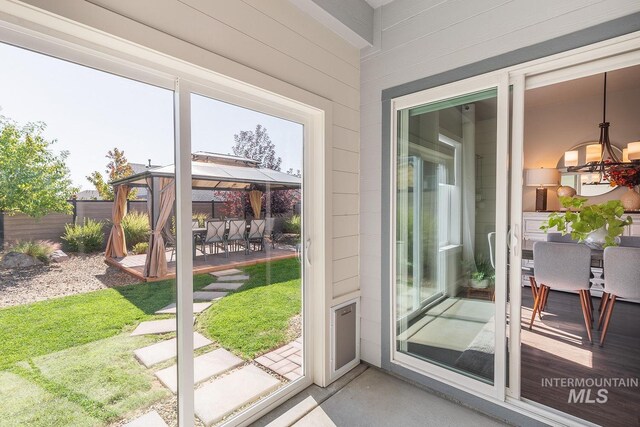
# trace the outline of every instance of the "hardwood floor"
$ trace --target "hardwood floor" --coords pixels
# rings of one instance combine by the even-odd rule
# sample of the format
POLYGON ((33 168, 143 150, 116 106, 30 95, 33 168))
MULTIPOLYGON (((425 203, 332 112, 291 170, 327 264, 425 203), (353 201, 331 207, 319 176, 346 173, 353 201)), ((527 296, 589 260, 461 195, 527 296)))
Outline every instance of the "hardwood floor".
POLYGON ((521 369, 522 374, 521 385, 522 397, 545 405, 603 426, 621 427, 640 426, 640 325, 640 304, 618 301, 615 307, 604 347, 599 346, 601 331, 596 331, 600 298, 593 298, 594 312, 593 346, 588 340, 578 294, 551 291, 541 321, 537 316, 531 332, 528 327, 533 305, 533 300, 528 287, 523 290, 522 312, 521 369), (561 383, 570 380, 584 381, 596 383, 572 387, 561 383), (618 382, 617 378, 629 383, 627 387, 602 384, 606 380, 618 382), (584 403, 570 403, 571 394, 579 400, 582 395, 584 403))

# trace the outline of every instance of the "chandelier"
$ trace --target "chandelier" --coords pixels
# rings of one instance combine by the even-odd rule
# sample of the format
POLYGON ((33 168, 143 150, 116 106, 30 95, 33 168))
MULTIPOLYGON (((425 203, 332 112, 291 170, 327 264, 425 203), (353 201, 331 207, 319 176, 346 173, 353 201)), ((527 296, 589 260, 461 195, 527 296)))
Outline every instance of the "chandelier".
POLYGON ((586 158, 584 164, 578 166, 578 151, 569 151, 565 152, 564 160, 568 172, 597 173, 600 177, 609 178, 613 169, 616 174, 635 174, 640 172, 640 141, 630 143, 623 150, 621 159, 612 148, 609 136, 609 128, 610 124, 606 119, 607 74, 608 73, 604 73, 603 104, 603 118, 601 123, 599 124, 600 132, 598 143, 586 146, 586 158))

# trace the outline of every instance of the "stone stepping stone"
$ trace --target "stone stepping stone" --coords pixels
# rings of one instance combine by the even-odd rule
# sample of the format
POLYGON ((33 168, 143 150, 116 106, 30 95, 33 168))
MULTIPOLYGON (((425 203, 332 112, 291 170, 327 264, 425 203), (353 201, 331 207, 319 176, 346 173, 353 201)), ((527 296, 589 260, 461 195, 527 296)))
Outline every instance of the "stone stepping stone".
POLYGON ((168 427, 168 426, 158 413, 154 410, 135 419, 124 425, 123 427, 168 427))
MULTIPOLYGON (((194 359, 194 383, 197 384, 212 377, 233 369, 243 364, 244 361, 223 348, 219 348, 211 352, 199 356, 194 359)), ((174 365, 156 372, 155 374, 161 382, 175 394, 177 391, 177 366, 174 365)))
POLYGON ((203 386, 195 391, 195 412, 198 417, 207 427, 219 421, 236 410, 255 401, 278 387, 281 382, 254 365, 249 365, 203 386))
POLYGON ((237 269, 228 269, 220 271, 212 272, 211 271, 210 275, 216 277, 220 277, 224 276, 242 274, 242 271, 237 269))
POLYGON ((194 301, 196 300, 211 301, 217 300, 227 295, 227 292, 202 291, 195 291, 197 292, 193 292, 193 297, 194 301))
MULTIPOLYGON (((177 356, 177 338, 173 338, 133 351, 136 357, 146 368, 156 364, 170 359, 177 356)), ((194 331, 194 350, 203 347, 212 343, 209 339, 194 331)))
MULTIPOLYGON (((200 313, 202 312, 211 306, 211 303, 201 302, 194 302, 193 305, 193 313, 200 313)), ((177 310, 176 309, 176 305, 177 304, 173 303, 155 312, 155 314, 176 314, 177 310)))
MULTIPOLYGON (((167 319, 151 321, 145 321, 140 323, 136 328, 129 336, 135 336, 153 334, 161 334, 171 332, 175 332, 177 324, 175 317, 170 319, 167 319)), ((193 319, 195 323, 195 316, 193 319)))
POLYGON ((228 275, 230 276, 225 276, 219 277, 217 281, 218 283, 223 282, 232 282, 245 281, 250 279, 251 278, 247 275, 228 275))
POLYGON ((203 290, 225 290, 227 291, 236 290, 240 287, 244 285, 244 283, 235 283, 219 282, 217 283, 213 283, 203 288, 203 290))

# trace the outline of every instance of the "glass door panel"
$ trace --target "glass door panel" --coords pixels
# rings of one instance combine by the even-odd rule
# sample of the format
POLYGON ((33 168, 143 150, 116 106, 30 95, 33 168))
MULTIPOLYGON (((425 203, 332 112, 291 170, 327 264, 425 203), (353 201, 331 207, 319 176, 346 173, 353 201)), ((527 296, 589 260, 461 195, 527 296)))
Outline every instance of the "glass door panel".
POLYGON ((227 103, 203 94, 210 91, 203 89, 202 93, 190 93, 194 225, 200 233, 193 268, 198 273, 207 273, 212 282, 197 291, 195 299, 214 293, 212 305, 197 318, 195 328, 215 343, 216 349, 199 357, 216 357, 213 353, 220 353, 229 363, 217 374, 197 383, 195 387, 195 417, 207 425, 229 419, 231 423, 240 423, 253 413, 273 403, 275 396, 306 384, 307 378, 303 345, 303 279, 305 271, 301 244, 306 226, 303 205, 303 152, 305 129, 302 124, 227 103), (234 396, 222 403, 215 398, 220 395, 234 396))
POLYGON ((491 89, 465 96, 399 110, 398 117, 396 183, 396 266, 395 291, 396 351, 435 364, 491 384, 494 380, 495 326, 494 290, 495 286, 495 261, 492 257, 496 220, 497 89, 491 89))

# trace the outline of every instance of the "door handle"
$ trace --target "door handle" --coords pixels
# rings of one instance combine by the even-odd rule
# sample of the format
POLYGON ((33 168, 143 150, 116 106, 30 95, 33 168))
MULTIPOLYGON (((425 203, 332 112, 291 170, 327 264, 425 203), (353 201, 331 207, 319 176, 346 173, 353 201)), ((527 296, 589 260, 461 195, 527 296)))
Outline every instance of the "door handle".
POLYGON ((312 239, 308 238, 305 243, 305 256, 309 265, 311 265, 311 255, 310 257, 311 240, 312 239))
POLYGON ((511 229, 510 232, 511 236, 510 237, 510 248, 512 252, 516 255, 520 254, 519 253, 520 245, 520 225, 518 224, 514 224, 511 229))

